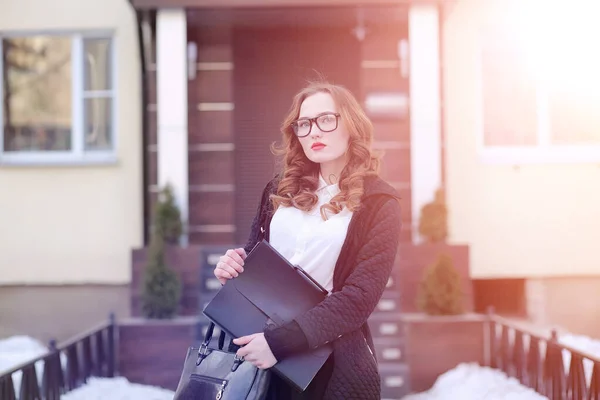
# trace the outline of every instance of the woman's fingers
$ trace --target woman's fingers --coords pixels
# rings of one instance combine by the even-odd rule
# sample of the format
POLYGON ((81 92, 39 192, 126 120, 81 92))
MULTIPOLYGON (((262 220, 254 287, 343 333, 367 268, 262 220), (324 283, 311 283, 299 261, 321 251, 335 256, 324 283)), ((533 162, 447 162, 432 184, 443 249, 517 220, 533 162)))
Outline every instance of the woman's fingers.
POLYGON ((235 278, 244 270, 243 265, 246 254, 243 248, 239 248, 237 249, 230 249, 221 257, 214 270, 214 275, 223 286, 227 280, 235 278))
POLYGON ((235 268, 238 272, 242 272, 243 270, 244 261, 241 256, 237 251, 233 249, 229 249, 224 256, 221 257, 221 260, 225 262, 229 265, 235 268))
POLYGON ((231 272, 221 268, 217 268, 215 271, 215 276, 218 278, 231 279, 235 278, 234 277, 231 272))
POLYGON ((232 279, 232 278, 230 274, 222 270, 218 269, 216 269, 214 273, 215 276, 221 284, 222 286, 226 284, 227 280, 232 279))
POLYGON ((242 248, 239 248, 235 249, 235 252, 240 255, 240 257, 244 260, 246 259, 247 255, 244 249, 242 248))
POLYGON ((229 274, 230 278, 229 279, 236 277, 240 274, 239 273, 235 268, 224 262, 219 262, 217 265, 217 269, 221 270, 229 274))
POLYGON ((220 283, 221 283, 222 286, 225 285, 228 279, 220 277, 215 274, 215 275, 220 283))

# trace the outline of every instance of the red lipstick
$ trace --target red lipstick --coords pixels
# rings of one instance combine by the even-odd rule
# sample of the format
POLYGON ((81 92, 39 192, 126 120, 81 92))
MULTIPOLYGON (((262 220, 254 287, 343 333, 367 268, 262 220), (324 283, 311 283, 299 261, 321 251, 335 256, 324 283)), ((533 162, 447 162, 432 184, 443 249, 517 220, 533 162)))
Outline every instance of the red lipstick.
POLYGON ((318 142, 316 142, 312 144, 311 149, 314 150, 320 150, 326 147, 326 145, 322 143, 318 142))

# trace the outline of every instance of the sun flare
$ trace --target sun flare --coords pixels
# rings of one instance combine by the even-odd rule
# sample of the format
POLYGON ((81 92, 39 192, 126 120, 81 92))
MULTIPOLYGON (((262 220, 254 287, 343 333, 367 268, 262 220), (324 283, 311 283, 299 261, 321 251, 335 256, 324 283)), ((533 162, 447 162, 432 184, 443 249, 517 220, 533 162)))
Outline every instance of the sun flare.
POLYGON ((543 81, 549 89, 573 91, 597 98, 600 94, 600 39, 600 26, 598 22, 600 14, 600 2, 595 0, 530 0, 521 2, 520 10, 517 14, 517 34, 522 40, 522 50, 529 70, 535 79, 543 81))

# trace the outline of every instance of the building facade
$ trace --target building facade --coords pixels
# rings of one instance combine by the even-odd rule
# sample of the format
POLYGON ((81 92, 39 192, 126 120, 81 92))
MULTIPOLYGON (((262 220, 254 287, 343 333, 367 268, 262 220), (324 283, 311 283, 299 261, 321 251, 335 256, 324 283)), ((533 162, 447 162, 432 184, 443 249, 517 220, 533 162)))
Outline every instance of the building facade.
POLYGON ((442 33, 446 195, 450 214, 449 225, 451 242, 469 243, 471 273, 476 285, 476 295, 500 302, 510 303, 514 312, 520 306, 524 314, 539 322, 562 325, 576 331, 599 337, 600 327, 593 318, 600 310, 596 294, 600 285, 600 254, 596 250, 595 221, 600 220, 600 188, 598 184, 600 155, 600 79, 597 74, 600 59, 593 49, 597 45, 600 29, 595 21, 600 14, 600 4, 584 1, 567 2, 459 0, 445 18, 442 33))
POLYGON ((43 340, 70 336, 106 318, 109 310, 125 310, 127 285, 130 280, 130 249, 143 245, 143 191, 140 56, 135 12, 127 2, 119 0, 77 2, 70 0, 48 2, 33 0, 0 2, 1 96, 0 119, 0 254, 0 336, 29 333, 43 340), (64 315, 64 322, 56 324, 57 315, 64 315))
MULTIPOLYGON (((600 255, 594 249, 600 190, 597 181, 600 141, 598 88, 593 51, 594 24, 585 18, 600 13, 593 5, 577 2, 560 12, 547 5, 544 18, 538 18, 539 2, 456 0, 388 0, 361 3, 351 0, 310 1, 270 0, 118 0, 77 2, 60 0, 49 5, 38 0, 4 1, 0 6, 2 92, 0 166, 0 300, 8 304, 36 292, 68 300, 81 291, 98 290, 100 314, 127 302, 131 270, 131 249, 144 246, 151 224, 151 211, 160 188, 171 183, 187 224, 184 244, 238 244, 244 242, 262 188, 277 170, 268 146, 279 139, 279 126, 293 95, 307 80, 323 76, 354 91, 372 119, 376 130, 375 148, 384 152, 382 175, 402 194, 404 243, 420 243, 416 228, 421 207, 432 199, 437 188, 444 188, 449 211, 449 243, 469 244, 471 275, 479 308, 494 303, 510 313, 529 315, 539 321, 563 324, 591 333, 599 330, 587 316, 599 311, 594 301, 573 309, 571 299, 580 292, 597 292, 600 255), (550 81, 562 82, 560 89, 547 86, 550 81), (552 27, 565 23, 560 35, 552 27)), ((83 316, 89 304, 57 299, 83 316)), ((106 315, 90 313, 94 321, 106 315)))
POLYGON ((201 3, 192 7, 173 8, 167 4, 154 8, 145 3, 133 3, 141 9, 142 25, 149 31, 146 84, 149 89, 146 108, 149 127, 147 182, 151 205, 155 193, 168 183, 174 187, 188 225, 186 242, 199 244, 244 242, 263 187, 276 171, 270 148, 271 143, 280 139, 279 127, 294 94, 309 80, 323 76, 330 81, 343 84, 355 93, 370 114, 377 133, 374 147, 385 153, 382 173, 402 195, 405 210, 403 240, 411 241, 412 224, 421 205, 432 199, 433 193, 441 184, 441 129, 439 47, 439 9, 438 4, 353 6, 330 6, 327 1, 309 8, 287 3, 258 5, 253 8, 238 8, 235 3, 222 7, 201 3), (410 92, 417 93, 418 102, 409 103, 410 92))

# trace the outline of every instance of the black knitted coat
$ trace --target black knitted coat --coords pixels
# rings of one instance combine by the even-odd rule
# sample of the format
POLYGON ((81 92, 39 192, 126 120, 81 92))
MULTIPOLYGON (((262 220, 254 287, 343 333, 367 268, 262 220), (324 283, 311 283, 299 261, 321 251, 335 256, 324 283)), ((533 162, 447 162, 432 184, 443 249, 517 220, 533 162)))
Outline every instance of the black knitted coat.
MULTIPOLYGON (((325 391, 324 400, 344 399, 379 400, 381 384, 372 340, 367 321, 380 299, 390 275, 396 257, 401 227, 399 197, 395 190, 379 177, 370 176, 365 179, 365 190, 361 203, 361 208, 353 214, 343 246, 334 270, 332 293, 320 304, 294 320, 282 326, 265 331, 265 337, 276 359, 280 360, 291 354, 329 343, 333 344, 333 370, 325 391)), ((276 177, 265 186, 260 204, 252 225, 250 236, 245 248, 248 253, 261 239, 269 240, 269 228, 274 209, 268 196, 276 191, 278 181, 276 177)))

